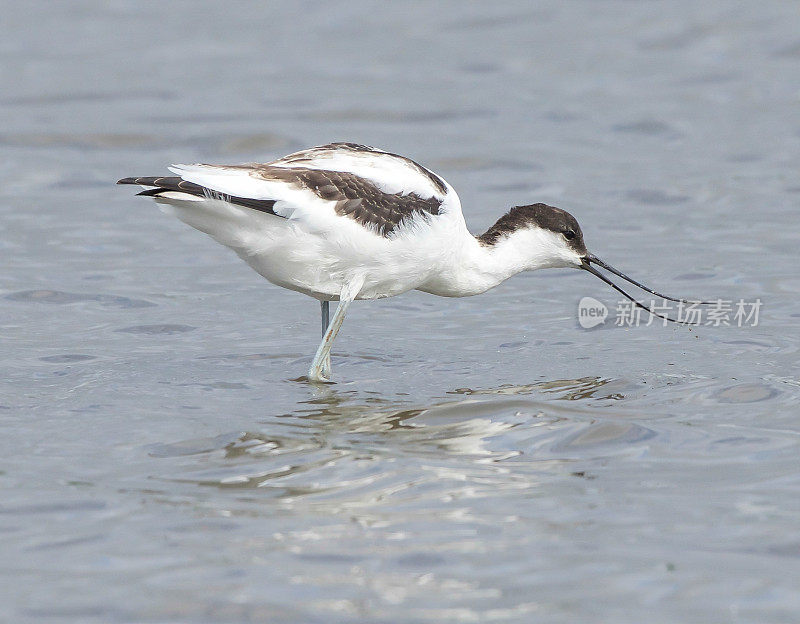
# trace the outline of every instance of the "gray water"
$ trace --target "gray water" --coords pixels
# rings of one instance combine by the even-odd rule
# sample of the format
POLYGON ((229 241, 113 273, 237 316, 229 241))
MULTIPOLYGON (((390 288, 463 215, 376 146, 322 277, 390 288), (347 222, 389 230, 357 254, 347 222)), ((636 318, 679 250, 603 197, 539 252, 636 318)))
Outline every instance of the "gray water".
POLYGON ((800 622, 800 408, 797 205, 800 200, 800 13, 795 2, 719 2, 285 3, 3 2, 0 8, 0 373, 0 620, 10 622, 800 622), (574 212, 594 253, 671 294, 764 302, 756 327, 617 327, 612 320, 590 331, 578 326, 577 303, 587 295, 615 308, 616 294, 584 272, 548 271, 518 276, 484 296, 452 301, 417 293, 353 306, 334 350, 335 385, 317 388, 299 381, 316 347, 320 312, 316 301, 269 285, 228 251, 112 182, 126 175, 160 175, 168 163, 264 161, 332 139, 362 142, 409 155, 440 173, 458 189, 470 227, 480 232, 511 205, 544 201, 574 212))

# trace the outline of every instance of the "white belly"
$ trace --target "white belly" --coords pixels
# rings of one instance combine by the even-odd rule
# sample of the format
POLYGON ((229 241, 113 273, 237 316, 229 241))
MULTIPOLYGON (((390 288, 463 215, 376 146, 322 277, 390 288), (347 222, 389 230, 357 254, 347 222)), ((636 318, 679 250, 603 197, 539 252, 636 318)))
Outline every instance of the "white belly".
POLYGON ((426 281, 431 271, 423 264, 414 261, 388 246, 380 256, 367 256, 354 245, 343 246, 284 225, 282 234, 265 243, 258 251, 236 250, 238 255, 258 273, 274 284, 303 293, 321 300, 338 300, 342 287, 357 274, 364 275, 364 283, 356 299, 371 299, 391 297, 413 289, 426 281))
POLYGON ((207 234, 233 250, 258 273, 276 285, 303 293, 321 300, 338 300, 342 288, 357 275, 364 275, 364 284, 356 299, 371 299, 395 296, 424 284, 435 272, 440 260, 441 246, 433 229, 429 228, 387 239, 364 230, 351 228, 340 233, 313 233, 287 219, 239 207, 217 200, 207 200, 187 202, 162 200, 165 211, 207 234))

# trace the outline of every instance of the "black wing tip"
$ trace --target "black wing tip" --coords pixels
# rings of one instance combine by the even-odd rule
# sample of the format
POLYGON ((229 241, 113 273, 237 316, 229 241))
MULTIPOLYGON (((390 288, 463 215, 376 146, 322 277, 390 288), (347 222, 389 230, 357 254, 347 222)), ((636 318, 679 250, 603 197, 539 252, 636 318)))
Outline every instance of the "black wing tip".
POLYGON ((117 181, 116 184, 126 184, 148 186, 175 185, 182 181, 181 178, 174 176, 161 176, 143 177, 129 177, 123 178, 117 181))
POLYGON ((205 196, 216 199, 222 198, 226 201, 235 205, 241 206, 278 216, 273 209, 276 200, 258 200, 249 198, 230 196, 217 192, 194 183, 183 180, 178 176, 167 177, 129 177, 118 180, 116 184, 126 184, 155 187, 143 190, 135 195, 158 198, 163 193, 174 191, 180 192, 201 197, 205 196))
POLYGON ((143 190, 137 193, 136 192, 136 196, 146 196, 157 197, 161 193, 166 191, 168 189, 158 188, 151 188, 149 189, 143 190))

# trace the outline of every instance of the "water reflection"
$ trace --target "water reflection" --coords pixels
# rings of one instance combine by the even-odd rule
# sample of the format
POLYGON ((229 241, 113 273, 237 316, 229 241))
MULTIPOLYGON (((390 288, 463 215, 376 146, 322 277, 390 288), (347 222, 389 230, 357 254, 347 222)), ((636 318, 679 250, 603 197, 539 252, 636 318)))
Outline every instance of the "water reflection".
POLYGON ((152 446, 149 455, 162 459, 196 457, 196 461, 173 466, 175 473, 159 475, 159 479, 225 489, 262 491, 262 496, 286 505, 369 506, 390 498, 410 496, 418 501, 457 495, 470 482, 472 495, 490 495, 490 484, 497 488, 528 488, 536 482, 527 467, 514 476, 521 466, 535 462, 537 470, 558 470, 565 459, 571 461, 586 448, 594 455, 603 449, 614 454, 614 447, 635 445, 656 435, 652 430, 613 419, 616 414, 605 411, 606 422, 596 423, 597 413, 579 402, 622 399, 622 394, 608 390, 620 381, 599 377, 543 381, 521 386, 452 390, 445 395, 464 395, 457 399, 445 399, 422 406, 409 401, 390 400, 328 385, 310 389, 311 394, 293 413, 267 416, 261 422, 262 429, 152 446))
POLYGON ((609 392, 605 394, 599 394, 599 391, 607 386, 615 387, 621 384, 620 380, 598 377, 584 377, 576 379, 561 379, 522 385, 505 384, 495 388, 481 389, 460 388, 451 392, 455 394, 478 395, 513 395, 528 394, 539 392, 557 394, 556 399, 565 400, 597 399, 620 400, 625 397, 621 392, 609 392))

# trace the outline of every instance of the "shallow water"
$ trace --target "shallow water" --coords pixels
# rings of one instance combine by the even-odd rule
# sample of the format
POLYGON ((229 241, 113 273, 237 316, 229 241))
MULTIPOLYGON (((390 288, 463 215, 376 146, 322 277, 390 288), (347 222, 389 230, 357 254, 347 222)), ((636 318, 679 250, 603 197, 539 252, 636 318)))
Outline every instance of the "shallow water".
POLYGON ((797 278, 800 16, 791 2, 731 3, 432 3, 239 5, 180 3, 4 3, 0 42, 0 248, 4 262, 0 287, 0 423, 0 620, 30 622, 786 622, 800 620, 800 462, 797 278), (444 175, 459 191, 469 224, 479 232, 510 205, 543 201, 568 209, 579 218, 591 251, 671 294, 763 301, 758 327, 616 327, 612 321, 590 331, 577 325, 577 301, 591 295, 615 310, 615 294, 584 273, 557 271, 518 276, 483 297, 448 301, 419 293, 353 306, 334 350, 335 385, 315 388, 299 381, 317 344, 317 302, 268 285, 225 249, 112 183, 121 176, 159 174, 170 161, 257 161, 330 140, 354 140, 408 154, 444 175))

